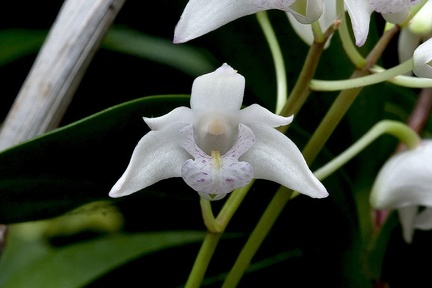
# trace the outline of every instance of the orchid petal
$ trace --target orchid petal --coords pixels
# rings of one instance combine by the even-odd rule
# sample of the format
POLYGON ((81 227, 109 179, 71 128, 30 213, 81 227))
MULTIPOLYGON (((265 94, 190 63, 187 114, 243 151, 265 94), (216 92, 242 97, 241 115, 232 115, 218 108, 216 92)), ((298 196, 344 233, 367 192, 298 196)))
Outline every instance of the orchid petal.
POLYGON ((284 117, 273 113, 267 109, 257 104, 253 104, 239 111, 238 118, 239 123, 258 123, 272 127, 276 127, 285 126, 289 124, 293 121, 293 114, 289 117, 284 117))
POLYGON ((367 38, 369 30, 370 17, 373 10, 369 3, 369 0, 345 0, 345 6, 348 13, 350 17, 354 34, 356 41, 356 45, 360 47, 364 44, 367 38))
POLYGON ((212 156, 208 155, 197 146, 194 140, 193 126, 189 125, 183 128, 179 133, 184 137, 180 144, 187 151, 196 159, 190 159, 185 162, 181 169, 181 173, 184 180, 190 187, 199 192, 200 196, 210 200, 218 200, 224 197, 228 193, 236 189, 247 185, 253 179, 253 170, 250 164, 246 162, 238 162, 238 158, 251 148, 255 142, 255 137, 251 129, 243 124, 239 124, 239 128, 238 139, 231 149, 221 157, 218 151, 212 151, 212 156))
MULTIPOLYGON (((300 23, 291 13, 286 13, 288 17, 290 23, 292 27, 297 34, 306 44, 310 45, 314 42, 314 37, 311 26, 300 23)), ((322 14, 318 20, 322 30, 325 30, 332 25, 336 18, 337 17, 336 12, 336 1, 326 1, 324 6, 322 8, 322 14)), ((330 39, 325 43, 325 48, 329 47, 330 39)))
POLYGON ((411 243, 412 241, 413 236, 414 232, 414 219, 416 218, 417 212, 417 206, 409 206, 407 207, 399 208, 398 211, 399 220, 401 224, 403 237, 406 243, 411 243))
POLYGON ((109 193, 109 197, 119 197, 131 194, 149 186, 161 180, 173 177, 181 177, 181 165, 190 157, 186 151, 178 144, 181 136, 178 131, 186 125, 182 123, 177 123, 166 127, 162 130, 158 131, 150 131, 141 139, 134 150, 129 164, 125 172, 113 187, 109 193))
POLYGON ((430 176, 432 173, 432 146, 432 141, 423 141, 417 148, 399 153, 386 162, 384 166, 382 167, 372 188, 370 199, 371 204, 374 208, 379 210, 399 208, 415 205, 432 206, 432 192, 431 194, 432 180, 430 176))
MULTIPOLYGON (((312 23, 316 21, 320 18, 323 13, 323 5, 322 0, 296 0, 291 6, 292 10, 287 12, 290 12, 297 21, 302 24, 308 24, 312 23)), ((334 0, 330 2, 335 2, 334 0)))
POLYGON ((383 18, 388 22, 391 23, 398 24, 404 21, 408 17, 409 13, 409 10, 410 9, 395 13, 382 13, 383 18))
POLYGON ((144 120, 151 130, 160 130, 172 124, 177 123, 193 123, 196 118, 196 113, 187 107, 179 107, 166 114, 162 116, 153 118, 143 117, 144 120))
POLYGON ((384 1, 380 0, 370 0, 370 4, 371 8, 379 13, 393 14, 405 11, 409 11, 410 8, 415 5, 420 3, 423 0, 388 0, 384 1))
POLYGON ((173 43, 183 43, 203 35, 216 29, 238 18, 256 13, 260 11, 271 9, 278 9, 283 10, 290 9, 289 6, 296 0, 286 0, 282 1, 270 0, 266 1, 248 0, 237 1, 229 0, 190 0, 187 4, 175 29, 173 43))
POLYGON ((243 99, 245 84, 245 78, 230 66, 225 63, 222 66, 213 72, 197 77, 193 83, 191 97, 191 109, 198 111, 238 111, 241 107, 243 99))
POLYGON ((241 159, 251 164, 254 169, 255 178, 262 179, 271 180, 296 191, 314 198, 323 198, 328 196, 326 189, 310 170, 303 156, 295 144, 286 136, 273 128, 257 124, 249 124, 256 137, 256 143, 252 148, 241 157, 241 159))
POLYGON ((418 47, 414 52, 413 57, 413 73, 419 77, 432 78, 432 38, 431 38, 419 46, 418 47))
POLYGON ((428 230, 432 229, 432 207, 427 207, 417 214, 417 217, 415 218, 414 225, 415 228, 423 230, 428 230))

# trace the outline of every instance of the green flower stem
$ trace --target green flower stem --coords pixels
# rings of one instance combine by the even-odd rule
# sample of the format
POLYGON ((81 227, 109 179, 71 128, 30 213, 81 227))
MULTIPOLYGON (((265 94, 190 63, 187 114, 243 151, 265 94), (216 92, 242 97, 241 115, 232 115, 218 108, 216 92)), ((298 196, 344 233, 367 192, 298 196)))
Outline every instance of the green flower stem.
POLYGON ((311 25, 312 30, 314 38, 314 42, 320 43, 325 42, 326 42, 327 38, 326 40, 324 33, 322 31, 321 26, 318 20, 314 22, 311 25))
MULTIPOLYGON (((235 287, 242 277, 255 253, 265 238, 287 202, 292 198, 293 192, 291 189, 281 186, 276 193, 264 212, 261 218, 239 255, 233 267, 225 280, 223 287, 235 287)), ((341 92, 324 118, 325 125, 320 125, 315 132, 303 151, 303 155, 308 163, 311 163, 314 159, 332 133, 334 129, 357 96, 362 88, 354 88, 356 89, 345 90, 341 92)), ((361 70, 357 70, 353 73, 353 77, 365 76, 369 72, 369 68, 373 66, 392 37, 398 30, 395 28, 386 32, 368 56, 365 67, 361 70)))
MULTIPOLYGON (((363 87, 358 87, 341 91, 324 117, 320 124, 303 150, 303 154, 308 163, 313 160, 325 144, 326 142, 361 91, 363 87)), ((354 71, 351 77, 351 79, 365 76, 370 74, 370 68, 373 67, 394 35, 399 31, 399 27, 395 26, 394 28, 384 33, 383 35, 369 54, 366 60, 366 64, 362 69, 354 71)))
POLYGON ((363 68, 366 64, 366 59, 358 52, 357 47, 353 42, 349 32, 345 14, 346 16, 344 5, 345 5, 343 0, 337 0, 337 14, 342 16, 341 24, 338 30, 342 43, 345 52, 350 59, 353 64, 358 68, 363 68))
POLYGON ((287 191, 286 193, 276 193, 275 195, 256 226, 249 239, 241 251, 233 267, 225 279, 222 288, 227 288, 236 287, 242 276, 248 267, 253 257, 283 209, 286 203, 291 197, 291 192, 287 191))
POLYGON ((408 149, 412 149, 418 146, 421 140, 417 133, 407 125, 397 121, 383 120, 376 124, 365 134, 351 146, 346 150, 331 161, 316 171, 314 173, 317 178, 321 180, 329 176, 354 157, 376 139, 383 134, 389 134, 394 136, 407 146, 408 149))
MULTIPOLYGON (((414 88, 428 88, 432 87, 432 79, 426 78, 412 77, 414 76, 411 76, 399 75, 395 77, 387 80, 387 81, 396 85, 405 87, 414 88)), ((381 67, 377 66, 374 67, 370 69, 373 73, 380 73, 384 71, 385 71, 385 69, 381 67)))
POLYGON ((412 59, 410 59, 390 69, 385 70, 381 70, 381 72, 361 77, 348 79, 344 80, 311 80, 310 87, 312 90, 323 91, 334 91, 362 87, 383 82, 410 71, 412 71, 413 66, 412 59))
POLYGON ((252 180, 248 185, 233 191, 227 201, 219 212, 216 220, 217 220, 221 228, 221 229, 225 230, 226 227, 236 211, 249 191, 253 184, 255 180, 252 180))
POLYGON ((288 93, 288 89, 285 66, 283 56, 275 34, 271 24, 269 20, 268 15, 266 11, 261 11, 256 14, 257 19, 262 29, 265 36, 270 49, 272 55, 275 68, 276 76, 277 91, 276 104, 276 113, 280 113, 285 104, 287 97, 288 93))
POLYGON ((211 202, 201 197, 200 202, 203 218, 208 231, 196 258, 190 274, 185 286, 187 288, 191 288, 200 287, 206 271, 212 257, 216 249, 218 243, 229 222, 247 194, 253 184, 254 180, 253 180, 246 186, 235 190, 231 194, 218 214, 216 218, 213 215, 211 206, 211 202))
POLYGON ((196 288, 200 287, 202 282, 209 263, 213 255, 219 241, 223 233, 214 233, 210 232, 206 234, 206 235, 199 252, 196 258, 192 269, 188 279, 185 285, 186 288, 196 288))
POLYGON ((215 218, 212 210, 210 201, 201 197, 200 198, 200 202, 202 214, 205 226, 206 226, 208 231, 212 233, 218 233, 221 229, 220 225, 218 223, 215 218))
MULTIPOLYGON (((315 41, 310 47, 303 66, 297 81, 290 94, 287 101, 280 114, 284 116, 289 116, 293 114, 297 114, 303 105, 309 95, 311 91, 309 85, 314 75, 318 65, 320 57, 324 49, 325 44, 328 39, 334 32, 338 27, 339 22, 335 22, 335 24, 329 27, 327 31, 324 34, 324 41, 320 42, 315 41)), ((285 127, 280 130, 286 129, 285 127)))

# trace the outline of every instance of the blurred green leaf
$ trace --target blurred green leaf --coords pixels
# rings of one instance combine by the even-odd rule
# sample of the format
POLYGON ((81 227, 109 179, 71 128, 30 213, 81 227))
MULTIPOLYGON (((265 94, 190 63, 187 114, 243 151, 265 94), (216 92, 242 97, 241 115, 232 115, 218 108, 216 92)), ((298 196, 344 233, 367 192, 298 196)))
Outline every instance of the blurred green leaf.
POLYGON ((0 66, 4 65, 13 61, 21 57, 37 52, 41 46, 47 34, 46 31, 35 30, 15 29, 10 29, 6 30, 0 30, 0 66))
POLYGON ((198 242, 203 239, 205 232, 197 231, 171 231, 125 234, 116 233, 60 247, 51 247, 46 240, 40 237, 24 237, 27 229, 31 230, 35 223, 24 223, 15 225, 11 228, 8 246, 0 261, 0 287, 4 288, 51 287, 61 287, 65 288, 82 287, 92 281, 121 265, 144 255, 172 247, 198 242))
MULTIPOLYGON (((179 106, 189 106, 189 96, 167 95, 161 96, 147 97, 131 101, 108 109, 94 115, 41 136, 35 139, 8 149, 0 153, 0 223, 22 222, 56 216, 83 204, 96 200, 109 199, 108 192, 124 171, 134 148, 142 136, 150 130, 141 118, 162 115, 179 106)), ((155 191, 153 187, 145 191, 155 191)))
POLYGON ((215 65, 216 61, 208 51, 188 45, 174 45, 171 40, 145 34, 138 31, 123 27, 113 27, 107 34, 102 43, 103 48, 151 60, 162 64, 171 66, 194 77, 211 72, 218 66, 215 65))

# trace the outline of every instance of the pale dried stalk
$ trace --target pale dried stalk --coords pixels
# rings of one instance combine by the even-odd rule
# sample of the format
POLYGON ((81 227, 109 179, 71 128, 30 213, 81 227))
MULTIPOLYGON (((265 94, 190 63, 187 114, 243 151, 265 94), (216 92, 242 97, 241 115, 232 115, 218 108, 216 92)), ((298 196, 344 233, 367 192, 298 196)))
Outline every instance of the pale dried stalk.
POLYGON ((101 40, 110 26, 125 0, 66 0, 41 49, 30 72, 21 89, 6 119, 0 132, 0 150, 4 149, 21 142, 39 135, 56 127, 59 123, 68 106, 77 87, 88 65, 99 45, 101 40))

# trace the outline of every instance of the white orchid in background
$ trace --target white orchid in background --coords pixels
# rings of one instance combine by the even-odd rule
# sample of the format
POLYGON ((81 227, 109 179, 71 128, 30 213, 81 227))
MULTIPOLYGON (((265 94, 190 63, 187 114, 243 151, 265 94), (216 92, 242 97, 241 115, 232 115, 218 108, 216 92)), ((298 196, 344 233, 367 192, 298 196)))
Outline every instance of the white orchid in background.
POLYGON ((428 1, 417 13, 411 20, 406 27, 402 29, 399 35, 398 42, 398 53, 400 62, 404 62, 412 57, 415 50, 419 45, 429 39, 432 35, 432 1, 428 1))
POLYGON ((425 230, 432 229, 432 140, 424 140, 418 147, 397 154, 388 160, 380 171, 374 183, 370 197, 371 206, 378 210, 397 209, 402 227, 404 240, 411 244, 415 228, 425 230))
MULTIPOLYGON (((310 45, 314 42, 314 37, 311 26, 306 23, 305 24, 298 21, 292 13, 286 13, 288 17, 290 23, 294 30, 297 34, 306 44, 310 45)), ((322 9, 322 14, 319 18, 318 21, 323 31, 327 29, 333 24, 337 17, 336 4, 336 0, 330 1, 325 1, 322 9)), ((331 37, 325 44, 325 49, 329 46, 331 37)))
POLYGON ((221 199, 234 189, 247 185, 253 178, 270 180, 312 197, 319 198, 326 197, 329 193, 309 169, 301 153, 293 142, 283 134, 273 128, 291 123, 293 117, 281 117, 256 104, 240 110, 245 86, 245 79, 227 64, 224 64, 214 72, 197 77, 193 83, 190 103, 192 108, 179 107, 164 116, 143 119, 151 129, 139 142, 134 151, 127 169, 108 194, 113 198, 131 194, 164 179, 174 177, 183 177, 184 181, 204 198, 211 200, 221 199))
POLYGON ((368 36, 371 14, 375 11, 382 14, 385 20, 391 23, 397 24, 403 22, 408 16, 411 7, 423 1, 421 0, 344 0, 346 9, 350 17, 357 46, 362 46, 365 42, 368 36))
POLYGON ((420 77, 425 77, 432 78, 431 65, 429 62, 432 60, 432 42, 429 41, 430 44, 425 44, 421 47, 418 46, 425 42, 432 37, 432 1, 425 2, 425 4, 410 21, 407 26, 402 29, 399 35, 398 42, 398 49, 399 61, 402 63, 414 56, 414 70, 416 75, 420 77))
POLYGON ((413 73, 419 77, 432 78, 432 38, 431 38, 425 42, 418 47, 414 52, 413 57, 413 73))
POLYGON ((216 29, 238 18, 256 13, 265 10, 276 9, 291 13, 300 23, 311 23, 317 20, 322 14, 322 0, 240 0, 190 0, 187 4, 175 29, 173 43, 183 43, 203 35, 216 29))

